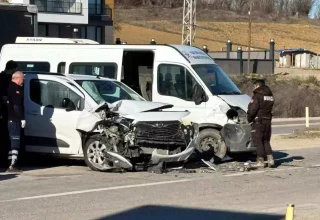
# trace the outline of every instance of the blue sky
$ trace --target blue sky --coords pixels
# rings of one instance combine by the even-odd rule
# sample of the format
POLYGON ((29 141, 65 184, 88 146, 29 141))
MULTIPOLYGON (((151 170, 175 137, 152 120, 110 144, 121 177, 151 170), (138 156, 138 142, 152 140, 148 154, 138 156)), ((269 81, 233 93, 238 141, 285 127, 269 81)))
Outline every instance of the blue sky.
POLYGON ((309 15, 310 18, 314 18, 314 16, 316 12, 318 5, 320 5, 320 0, 316 0, 313 6, 309 15))

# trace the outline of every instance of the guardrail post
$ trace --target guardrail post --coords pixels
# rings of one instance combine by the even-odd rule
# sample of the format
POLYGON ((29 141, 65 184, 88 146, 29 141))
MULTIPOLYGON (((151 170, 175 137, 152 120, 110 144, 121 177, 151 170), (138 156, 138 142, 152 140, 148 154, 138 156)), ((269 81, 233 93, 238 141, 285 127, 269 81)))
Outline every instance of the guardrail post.
POLYGON ((306 113, 306 128, 309 128, 310 123, 309 122, 309 107, 306 107, 306 111, 305 109, 306 113))
POLYGON ((292 204, 288 204, 287 207, 286 212, 286 216, 285 220, 293 220, 294 218, 294 207, 296 207, 292 204))

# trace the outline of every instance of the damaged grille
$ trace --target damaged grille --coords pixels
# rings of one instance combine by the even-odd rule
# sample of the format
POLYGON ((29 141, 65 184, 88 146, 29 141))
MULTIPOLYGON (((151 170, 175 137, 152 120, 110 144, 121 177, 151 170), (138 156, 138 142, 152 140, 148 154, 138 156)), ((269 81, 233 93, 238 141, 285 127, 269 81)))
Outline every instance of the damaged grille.
POLYGON ((180 121, 173 121, 165 122, 157 121, 154 121, 150 122, 139 122, 135 125, 136 127, 136 136, 137 144, 149 143, 156 144, 172 144, 181 145, 185 144, 183 131, 181 129, 181 125, 180 121))

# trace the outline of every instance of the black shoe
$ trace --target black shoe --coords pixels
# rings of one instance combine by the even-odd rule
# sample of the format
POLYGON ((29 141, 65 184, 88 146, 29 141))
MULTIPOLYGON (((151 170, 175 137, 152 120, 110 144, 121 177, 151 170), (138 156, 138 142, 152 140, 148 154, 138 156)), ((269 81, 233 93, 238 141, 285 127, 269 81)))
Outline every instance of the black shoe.
POLYGON ((10 166, 6 171, 6 172, 13 173, 20 173, 23 171, 21 169, 16 166, 10 166))

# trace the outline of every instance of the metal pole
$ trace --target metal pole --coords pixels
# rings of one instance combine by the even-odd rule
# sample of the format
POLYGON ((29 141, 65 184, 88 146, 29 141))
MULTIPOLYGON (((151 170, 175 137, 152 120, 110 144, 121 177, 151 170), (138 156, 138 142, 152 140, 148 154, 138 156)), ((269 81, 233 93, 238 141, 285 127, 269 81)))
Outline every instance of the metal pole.
POLYGON ((252 4, 252 0, 250 0, 249 10, 248 15, 249 13, 249 30, 248 39, 249 37, 248 42, 248 62, 247 60, 248 68, 247 73, 250 74, 250 57, 251 53, 250 55, 251 41, 251 22, 252 22, 251 18, 252 4))
POLYGON ((273 39, 271 39, 270 42, 270 46, 269 59, 273 60, 272 61, 272 74, 274 74, 275 62, 274 53, 275 47, 275 43, 273 39))
POLYGON ((227 43, 227 59, 230 59, 230 54, 232 50, 232 44, 231 40, 228 40, 227 43))
POLYGON ((237 56, 240 62, 240 74, 243 74, 243 65, 242 52, 242 48, 240 47, 238 47, 237 56))
POLYGON ((306 107, 306 128, 309 128, 310 124, 309 123, 309 107, 306 107))

